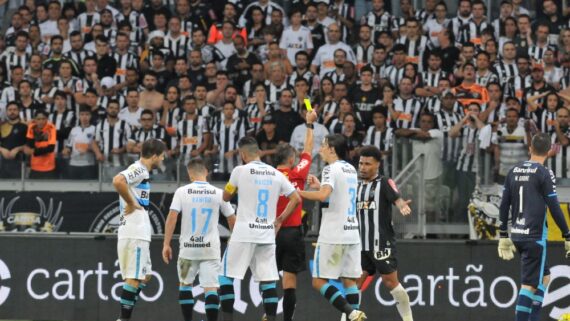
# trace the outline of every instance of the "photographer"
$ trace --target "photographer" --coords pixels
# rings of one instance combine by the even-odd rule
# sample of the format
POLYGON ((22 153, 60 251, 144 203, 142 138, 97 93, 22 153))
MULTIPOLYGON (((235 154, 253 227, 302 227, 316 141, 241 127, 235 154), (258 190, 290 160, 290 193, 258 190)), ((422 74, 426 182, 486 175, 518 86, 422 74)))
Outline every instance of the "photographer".
POLYGON ((35 118, 29 126, 26 137, 27 139, 27 144, 24 149, 25 154, 31 157, 31 166, 30 179, 49 179, 56 178, 55 163, 56 127, 48 121, 48 113, 44 110, 38 110, 35 114, 35 118))

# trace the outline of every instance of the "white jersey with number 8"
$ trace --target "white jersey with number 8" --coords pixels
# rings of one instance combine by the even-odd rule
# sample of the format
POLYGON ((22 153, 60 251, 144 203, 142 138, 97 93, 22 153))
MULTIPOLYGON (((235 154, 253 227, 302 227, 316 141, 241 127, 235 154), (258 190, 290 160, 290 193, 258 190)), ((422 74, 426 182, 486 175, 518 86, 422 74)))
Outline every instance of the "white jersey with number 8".
POLYGON ((259 161, 254 161, 244 165, 236 167, 232 172, 226 190, 231 191, 237 189, 238 200, 237 219, 231 239, 232 241, 258 243, 259 244, 275 244, 275 232, 273 224, 276 218, 276 213, 277 203, 280 195, 288 196, 296 190, 283 174, 271 166, 259 161))
POLYGON ((327 201, 328 207, 323 208, 322 220, 318 240, 319 243, 337 244, 356 244, 360 243, 359 230, 356 207, 357 173, 354 167, 350 164, 344 161, 338 161, 325 167, 322 172, 322 176, 321 185, 327 185, 331 187, 332 191, 327 201))

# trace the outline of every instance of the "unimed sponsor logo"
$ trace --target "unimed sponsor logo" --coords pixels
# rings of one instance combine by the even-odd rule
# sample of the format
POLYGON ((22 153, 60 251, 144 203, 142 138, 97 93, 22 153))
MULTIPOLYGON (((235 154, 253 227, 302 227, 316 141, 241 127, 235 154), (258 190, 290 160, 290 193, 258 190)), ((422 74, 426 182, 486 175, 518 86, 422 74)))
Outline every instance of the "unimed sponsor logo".
POLYGON ((6 286, 2 286, 1 283, 3 280, 7 280, 11 278, 10 270, 9 270, 7 265, 1 260, 0 261, 0 305, 2 305, 7 299, 10 293, 10 288, 6 286))

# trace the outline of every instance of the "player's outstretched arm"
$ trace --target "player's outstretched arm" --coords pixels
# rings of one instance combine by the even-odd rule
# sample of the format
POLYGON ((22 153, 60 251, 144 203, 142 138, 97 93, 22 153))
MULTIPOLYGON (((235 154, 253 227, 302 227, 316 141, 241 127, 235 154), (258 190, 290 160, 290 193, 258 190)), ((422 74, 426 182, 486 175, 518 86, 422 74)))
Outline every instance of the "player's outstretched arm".
POLYGON ((129 191, 128 186, 126 179, 122 174, 117 174, 113 179, 113 185, 115 189, 126 203, 125 211, 125 215, 131 214, 135 209, 142 209, 140 205, 135 200, 129 191))
POLYGON ((163 245, 162 256, 163 260, 167 265, 172 259, 172 250, 170 246, 174 231, 177 221, 178 216, 178 212, 170 209, 165 225, 165 231, 163 245))
POLYGON ((318 116, 316 112, 314 110, 312 111, 307 113, 306 116, 306 121, 307 127, 304 145, 304 149, 303 152, 307 153, 312 154, 312 152, 314 144, 314 130, 312 126, 316 120, 318 116))
POLYGON ((409 204, 411 204, 412 200, 405 200, 401 198, 400 198, 395 201, 395 204, 398 208, 401 214, 401 215, 406 216, 411 214, 411 207, 410 209, 409 204))
POLYGON ((309 200, 323 202, 325 202, 333 191, 332 187, 329 185, 321 185, 320 189, 317 191, 299 191, 300 196, 304 199, 309 200))

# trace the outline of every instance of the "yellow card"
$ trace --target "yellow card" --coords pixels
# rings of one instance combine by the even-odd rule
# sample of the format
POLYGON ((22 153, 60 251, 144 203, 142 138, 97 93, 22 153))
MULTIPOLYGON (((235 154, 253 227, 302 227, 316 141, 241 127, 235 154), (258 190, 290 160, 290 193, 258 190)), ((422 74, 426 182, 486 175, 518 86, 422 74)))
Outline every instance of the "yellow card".
POLYGON ((313 110, 311 104, 310 99, 305 98, 304 101, 306 107, 309 112, 311 112, 313 110))

